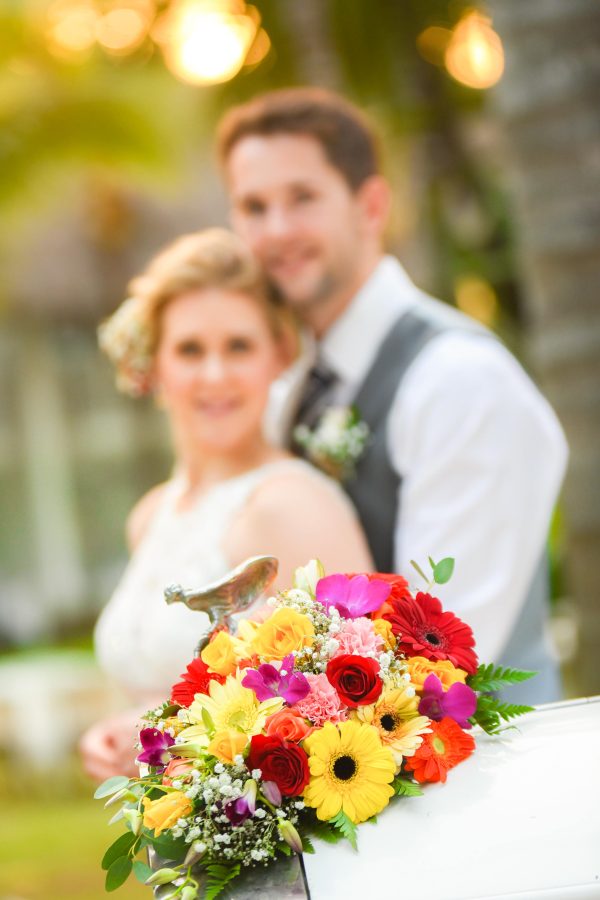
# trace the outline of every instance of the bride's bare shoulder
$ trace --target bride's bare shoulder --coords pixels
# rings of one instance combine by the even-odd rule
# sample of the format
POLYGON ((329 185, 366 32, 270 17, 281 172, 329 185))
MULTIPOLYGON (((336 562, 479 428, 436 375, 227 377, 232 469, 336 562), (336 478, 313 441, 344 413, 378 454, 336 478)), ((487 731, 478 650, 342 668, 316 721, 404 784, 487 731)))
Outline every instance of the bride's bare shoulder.
POLYGON ((328 571, 352 571, 371 568, 371 561, 365 539, 352 506, 339 486, 317 472, 311 471, 308 466, 279 467, 257 487, 229 535, 230 545, 234 557, 242 559, 248 556, 268 553, 277 556, 280 561, 281 584, 289 584, 294 568, 311 558, 320 558, 328 571))
POLYGON ((167 481, 152 488, 138 500, 129 514, 126 523, 125 529, 127 542, 130 552, 133 552, 139 544, 147 531, 149 525, 158 509, 167 486, 167 481))

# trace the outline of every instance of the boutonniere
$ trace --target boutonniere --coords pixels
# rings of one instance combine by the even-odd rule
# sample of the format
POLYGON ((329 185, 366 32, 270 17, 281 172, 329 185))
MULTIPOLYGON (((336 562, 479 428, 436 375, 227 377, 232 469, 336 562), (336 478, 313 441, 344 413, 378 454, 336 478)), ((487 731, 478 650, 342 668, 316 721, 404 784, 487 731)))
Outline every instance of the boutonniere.
POLYGON ((298 425, 294 430, 294 439, 304 450, 308 459, 319 468, 337 480, 346 481, 354 476, 356 464, 364 452, 369 440, 370 430, 367 424, 361 419, 357 409, 353 407, 332 407, 326 410, 312 430, 305 425, 298 425))

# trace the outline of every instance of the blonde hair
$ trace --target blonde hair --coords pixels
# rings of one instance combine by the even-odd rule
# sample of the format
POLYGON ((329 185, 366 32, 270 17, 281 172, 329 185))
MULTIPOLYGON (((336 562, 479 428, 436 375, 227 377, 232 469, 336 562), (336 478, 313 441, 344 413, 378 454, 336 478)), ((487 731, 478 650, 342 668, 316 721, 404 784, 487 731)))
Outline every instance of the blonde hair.
POLYGON ((162 311, 169 302, 187 291, 215 287, 242 293, 254 299, 263 310, 274 336, 279 339, 290 326, 290 314, 274 297, 249 249, 239 237, 225 229, 215 228, 179 237, 153 258, 143 273, 132 280, 129 285, 130 296, 120 306, 98 329, 99 345, 117 368, 117 387, 133 396, 139 396, 150 392, 152 363, 160 336, 160 320, 162 311))

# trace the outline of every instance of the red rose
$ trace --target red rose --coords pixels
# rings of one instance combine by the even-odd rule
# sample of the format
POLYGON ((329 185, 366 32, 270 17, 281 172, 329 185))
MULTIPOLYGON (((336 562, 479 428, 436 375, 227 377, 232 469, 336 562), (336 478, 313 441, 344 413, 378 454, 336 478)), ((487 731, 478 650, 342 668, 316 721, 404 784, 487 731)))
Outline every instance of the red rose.
POLYGON ((380 666, 374 659, 350 654, 344 654, 333 659, 327 665, 326 674, 328 679, 335 689, 343 703, 350 707, 356 707, 360 705, 367 705, 375 702, 382 692, 383 682, 379 675, 380 666))
POLYGON ((171 694, 171 702, 182 706, 189 707, 193 701, 196 693, 201 693, 208 694, 211 680, 215 680, 223 684, 226 678, 215 673, 210 673, 207 665, 199 658, 195 658, 187 667, 186 673, 184 673, 180 676, 183 680, 172 687, 171 694))
POLYGON ((246 760, 246 764, 249 770, 260 769, 262 780, 275 782, 282 795, 293 796, 301 794, 310 779, 307 753, 298 744, 286 742, 277 736, 254 735, 251 740, 250 751, 246 760))

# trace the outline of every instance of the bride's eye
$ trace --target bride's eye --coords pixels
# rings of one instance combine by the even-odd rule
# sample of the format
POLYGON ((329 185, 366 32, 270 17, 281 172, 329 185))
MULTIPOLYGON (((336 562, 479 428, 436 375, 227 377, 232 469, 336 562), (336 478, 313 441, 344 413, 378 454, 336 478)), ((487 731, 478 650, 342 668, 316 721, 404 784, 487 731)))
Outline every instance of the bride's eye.
POLYGON ((238 337, 230 340, 229 345, 230 352, 242 354, 248 352, 252 351, 252 342, 248 338, 238 337))
POLYGON ((196 340, 187 340, 178 344, 176 349, 177 355, 187 357, 193 357, 201 355, 203 351, 201 346, 196 340))

